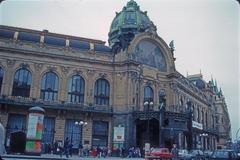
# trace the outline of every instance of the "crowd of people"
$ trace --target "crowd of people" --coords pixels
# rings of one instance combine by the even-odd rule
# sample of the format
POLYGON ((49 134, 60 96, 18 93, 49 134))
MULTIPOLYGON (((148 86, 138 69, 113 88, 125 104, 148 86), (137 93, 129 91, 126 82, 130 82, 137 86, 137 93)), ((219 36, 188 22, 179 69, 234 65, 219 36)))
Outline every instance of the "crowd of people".
POLYGON ((80 143, 76 149, 76 144, 73 148, 74 145, 73 144, 68 137, 63 141, 56 141, 52 144, 48 143, 43 143, 42 146, 42 153, 45 154, 58 154, 60 157, 65 156, 68 158, 68 157, 72 157, 73 154, 77 155, 80 157, 106 157, 110 156, 123 157, 133 158, 138 157, 142 157, 143 155, 143 153, 141 153, 140 148, 136 147, 131 147, 127 149, 123 148, 124 147, 116 148, 112 148, 112 149, 106 146, 92 146, 94 147, 88 146, 84 146, 80 143))

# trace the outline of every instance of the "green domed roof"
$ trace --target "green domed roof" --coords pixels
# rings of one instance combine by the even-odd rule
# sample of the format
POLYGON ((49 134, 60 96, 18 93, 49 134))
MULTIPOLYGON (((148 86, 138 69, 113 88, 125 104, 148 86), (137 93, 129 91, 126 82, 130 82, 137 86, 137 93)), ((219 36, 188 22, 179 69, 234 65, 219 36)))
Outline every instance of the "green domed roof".
MULTIPOLYGON (((133 0, 130 0, 120 13, 116 13, 116 15, 112 22, 109 34, 109 40, 108 40, 111 47, 113 47, 115 43, 120 43, 120 42, 122 38, 130 42, 133 38, 135 34, 146 31, 147 29, 151 28, 156 31, 156 27, 148 17, 146 12, 142 12, 139 7, 137 3, 133 0)), ((124 47, 121 48, 124 49, 124 47)))

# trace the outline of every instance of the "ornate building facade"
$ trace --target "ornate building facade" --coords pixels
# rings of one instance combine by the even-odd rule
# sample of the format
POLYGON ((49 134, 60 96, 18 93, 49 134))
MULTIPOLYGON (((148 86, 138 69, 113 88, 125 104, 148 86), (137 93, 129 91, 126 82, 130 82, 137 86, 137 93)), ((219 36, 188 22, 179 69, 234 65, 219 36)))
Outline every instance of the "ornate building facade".
POLYGON ((155 26, 148 16, 146 12, 142 12, 136 2, 130 0, 120 13, 116 13, 109 34, 109 48, 103 41, 59 34, 51 33, 46 30, 41 31, 5 26, 0 26, 0 120, 6 128, 6 143, 7 147, 11 132, 19 130, 26 132, 28 109, 33 106, 39 106, 45 109, 44 125, 42 143, 52 143, 69 137, 76 149, 80 143, 84 146, 98 146, 121 147, 138 146, 142 148, 147 139, 152 146, 164 146, 169 147, 176 142, 180 148, 192 148, 215 149, 224 145, 230 137, 230 122, 226 105, 222 91, 218 91, 216 84, 204 81, 201 74, 185 77, 178 72, 175 67, 174 49, 173 45, 168 46, 164 40, 157 35, 155 26), (87 125, 78 125, 74 122, 80 122, 87 125))

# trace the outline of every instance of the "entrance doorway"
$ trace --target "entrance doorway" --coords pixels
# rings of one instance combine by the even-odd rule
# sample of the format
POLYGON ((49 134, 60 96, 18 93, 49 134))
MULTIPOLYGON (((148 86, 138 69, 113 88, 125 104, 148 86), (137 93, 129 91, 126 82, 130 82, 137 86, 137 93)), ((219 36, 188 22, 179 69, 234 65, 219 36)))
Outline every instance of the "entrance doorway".
POLYGON ((147 132, 147 127, 148 123, 147 120, 141 120, 137 119, 135 122, 136 126, 136 146, 139 147, 140 147, 140 149, 144 148, 145 143, 147 142, 148 136, 149 136, 150 143, 151 147, 159 147, 159 121, 155 119, 150 119, 149 122, 149 135, 147 132))
POLYGON ((173 143, 173 142, 172 138, 166 138, 164 141, 164 147, 169 148, 167 149, 171 150, 173 143))

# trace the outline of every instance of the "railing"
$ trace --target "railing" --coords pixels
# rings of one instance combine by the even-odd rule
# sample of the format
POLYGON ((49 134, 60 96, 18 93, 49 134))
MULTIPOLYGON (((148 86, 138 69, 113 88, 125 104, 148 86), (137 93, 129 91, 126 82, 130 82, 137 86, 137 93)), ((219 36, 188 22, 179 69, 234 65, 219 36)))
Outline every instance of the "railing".
POLYGON ((13 96, 9 96, 1 95, 0 98, 0 103, 8 104, 17 105, 24 107, 40 106, 47 109, 47 108, 52 109, 72 110, 81 111, 94 112, 111 113, 113 112, 113 110, 112 106, 108 105, 88 105, 81 103, 71 103, 63 101, 45 101, 41 99, 38 99, 29 97, 13 96))
POLYGON ((207 133, 216 134, 218 135, 218 131, 214 128, 210 128, 205 126, 203 126, 203 131, 207 133))
POLYGON ((185 106, 175 105, 171 105, 166 107, 166 111, 174 112, 179 113, 185 113, 183 114, 189 113, 186 108, 185 106))

